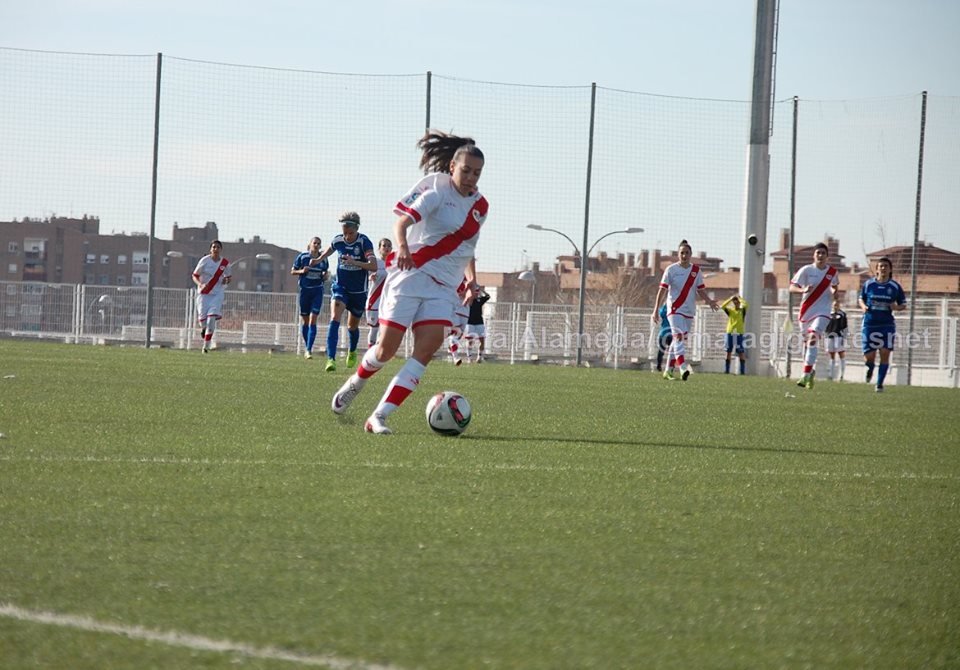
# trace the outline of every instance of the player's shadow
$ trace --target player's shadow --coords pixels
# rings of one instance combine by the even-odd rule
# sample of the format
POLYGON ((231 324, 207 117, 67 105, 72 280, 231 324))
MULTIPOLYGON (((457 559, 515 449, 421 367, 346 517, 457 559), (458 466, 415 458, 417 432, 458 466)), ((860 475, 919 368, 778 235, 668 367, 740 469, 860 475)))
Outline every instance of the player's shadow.
POLYGON ((784 447, 760 447, 746 446, 647 441, 565 437, 541 437, 507 436, 471 433, 459 436, 458 440, 498 440, 506 442, 541 442, 548 441, 575 444, 618 445, 628 447, 674 448, 748 452, 757 452, 845 457, 885 458, 886 454, 868 453, 861 453, 839 451, 784 447))

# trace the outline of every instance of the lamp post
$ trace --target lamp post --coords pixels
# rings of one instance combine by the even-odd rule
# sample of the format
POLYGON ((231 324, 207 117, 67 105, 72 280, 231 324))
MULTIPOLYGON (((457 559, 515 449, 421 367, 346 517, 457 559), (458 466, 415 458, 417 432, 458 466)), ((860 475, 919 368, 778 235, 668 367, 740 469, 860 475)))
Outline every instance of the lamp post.
POLYGON ((585 297, 586 289, 586 277, 588 269, 588 260, 590 254, 600 241, 613 235, 620 234, 629 234, 644 233, 644 228, 632 227, 607 233, 600 237, 591 244, 585 255, 581 255, 578 245, 567 235, 561 231, 536 224, 527 224, 528 229, 555 233, 563 237, 573 246, 575 254, 579 256, 581 264, 579 293, 577 350, 576 359, 576 366, 580 366, 582 362, 582 343, 584 332, 585 297))

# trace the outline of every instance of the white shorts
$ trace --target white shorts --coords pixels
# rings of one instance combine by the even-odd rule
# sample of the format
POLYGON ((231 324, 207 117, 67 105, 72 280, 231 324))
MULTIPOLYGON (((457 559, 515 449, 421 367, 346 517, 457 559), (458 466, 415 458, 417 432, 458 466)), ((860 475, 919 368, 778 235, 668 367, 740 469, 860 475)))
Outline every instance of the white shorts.
POLYGON ((688 334, 693 321, 693 319, 680 314, 670 314, 667 318, 671 328, 671 333, 675 338, 679 335, 684 335, 688 334))
POLYGON ((486 329, 485 324, 467 324, 465 331, 465 337, 470 338, 486 338, 486 329))
POLYGON ((454 311, 452 329, 462 335, 465 331, 467 320, 469 316, 468 312, 463 312, 463 305, 458 305, 454 311))
POLYGON ((454 324, 454 312, 460 301, 455 290, 441 284, 422 272, 396 271, 389 273, 385 283, 380 309, 379 325, 404 330, 422 325, 434 324, 450 327, 454 324))
POLYGON ((832 353, 845 352, 846 348, 844 337, 826 337, 826 349, 828 353, 832 353))
POLYGON ((807 333, 814 333, 818 336, 823 336, 823 335, 830 320, 830 315, 819 315, 821 316, 816 316, 805 322, 801 322, 801 329, 807 333))
POLYGON ((198 322, 203 322, 210 318, 221 319, 224 296, 223 291, 215 294, 202 294, 198 293, 196 300, 196 305, 198 322))

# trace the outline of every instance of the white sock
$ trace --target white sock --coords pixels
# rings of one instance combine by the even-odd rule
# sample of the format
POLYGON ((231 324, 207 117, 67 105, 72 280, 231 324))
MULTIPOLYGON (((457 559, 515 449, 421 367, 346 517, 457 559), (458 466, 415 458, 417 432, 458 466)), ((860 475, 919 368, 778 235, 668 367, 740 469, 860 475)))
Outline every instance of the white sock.
POLYGON ((407 360, 396 376, 392 379, 374 413, 387 417, 398 408, 401 403, 417 388, 426 366, 412 358, 407 360))

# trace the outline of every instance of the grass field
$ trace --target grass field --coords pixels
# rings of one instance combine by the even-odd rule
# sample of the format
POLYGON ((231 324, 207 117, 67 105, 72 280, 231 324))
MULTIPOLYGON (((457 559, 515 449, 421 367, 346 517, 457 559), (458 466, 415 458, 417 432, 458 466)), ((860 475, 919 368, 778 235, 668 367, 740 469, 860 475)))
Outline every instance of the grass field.
POLYGON ((344 420, 329 412, 329 399, 346 374, 325 375, 321 362, 280 355, 104 348, 0 340, 0 574, 0 665, 4 668, 403 668, 924 668, 960 666, 960 395, 953 389, 892 387, 879 396, 864 384, 819 384, 810 392, 782 380, 704 374, 670 384, 647 372, 504 365, 431 365, 418 393, 393 417, 394 436, 366 436, 360 428, 397 364, 375 378, 344 420), (460 439, 431 435, 422 409, 431 391, 460 390, 474 405, 473 423, 460 439))

